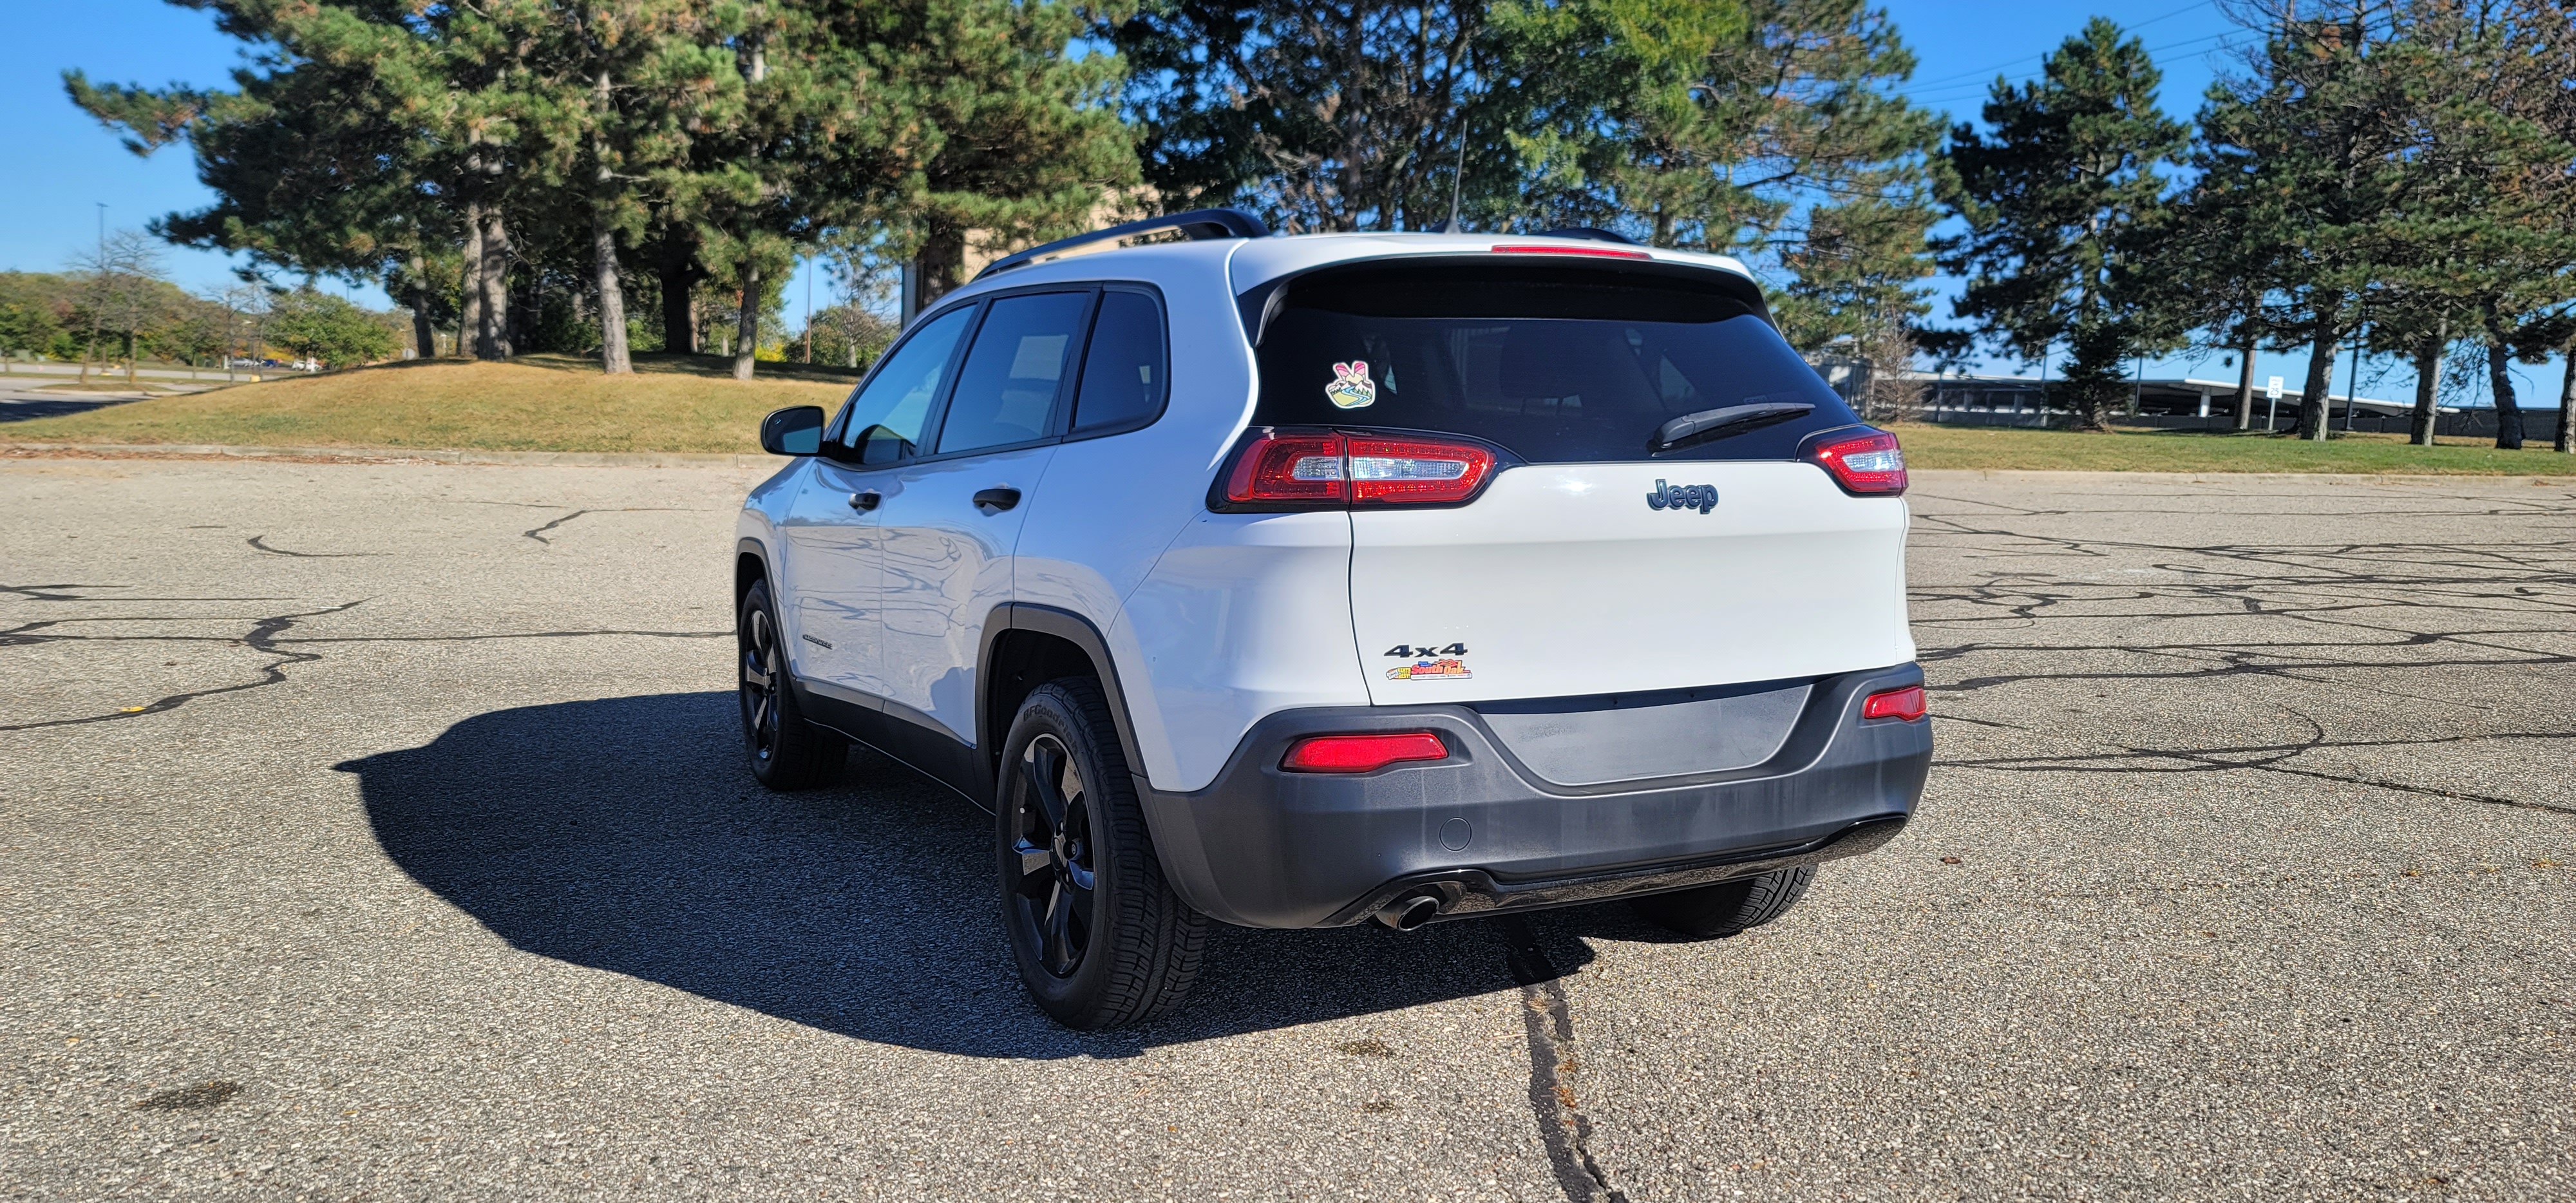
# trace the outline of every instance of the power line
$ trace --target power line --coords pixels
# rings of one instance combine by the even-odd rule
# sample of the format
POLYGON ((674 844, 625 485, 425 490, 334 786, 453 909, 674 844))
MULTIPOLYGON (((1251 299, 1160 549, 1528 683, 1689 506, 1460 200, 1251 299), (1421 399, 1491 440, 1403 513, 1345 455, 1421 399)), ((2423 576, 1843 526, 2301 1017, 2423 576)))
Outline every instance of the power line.
MULTIPOLYGON (((1989 87, 1991 83, 1982 82, 1971 84, 1955 84, 1944 87, 1926 89, 1922 92, 1906 92, 1907 98, 1919 104, 1935 104, 1975 98, 1989 87)), ((2223 32, 2149 48, 2145 52, 2154 55, 2234 36, 2239 31, 2231 30, 2223 32)))

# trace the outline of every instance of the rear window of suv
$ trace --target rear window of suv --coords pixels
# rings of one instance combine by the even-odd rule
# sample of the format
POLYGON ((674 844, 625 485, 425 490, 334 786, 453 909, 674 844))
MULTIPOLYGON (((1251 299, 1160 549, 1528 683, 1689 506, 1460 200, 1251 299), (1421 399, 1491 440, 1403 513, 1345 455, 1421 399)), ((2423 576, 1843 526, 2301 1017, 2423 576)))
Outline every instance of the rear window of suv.
POLYGON ((1256 424, 1428 431, 1481 438, 1533 463, 1792 458, 1806 434, 1856 423, 1856 416, 1747 301, 1721 285, 1670 273, 1536 264, 1382 262, 1321 272, 1288 282, 1261 334, 1257 355, 1262 384, 1256 424), (1731 434, 1654 452, 1657 433, 1678 418, 1741 406, 1758 407, 1728 421, 1731 434))

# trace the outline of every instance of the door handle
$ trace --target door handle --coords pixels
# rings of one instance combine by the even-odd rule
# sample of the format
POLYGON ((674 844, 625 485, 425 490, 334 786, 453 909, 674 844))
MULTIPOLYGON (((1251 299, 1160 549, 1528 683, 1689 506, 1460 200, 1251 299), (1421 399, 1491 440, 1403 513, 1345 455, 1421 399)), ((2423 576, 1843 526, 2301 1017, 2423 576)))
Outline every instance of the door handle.
POLYGON ((862 512, 872 511, 879 505, 882 499, 881 494, 875 490, 852 493, 848 499, 848 504, 852 509, 862 512))
POLYGON ((1021 500, 1021 491, 1006 486, 981 490, 974 494, 972 499, 975 506, 989 516, 1014 508, 1021 500))

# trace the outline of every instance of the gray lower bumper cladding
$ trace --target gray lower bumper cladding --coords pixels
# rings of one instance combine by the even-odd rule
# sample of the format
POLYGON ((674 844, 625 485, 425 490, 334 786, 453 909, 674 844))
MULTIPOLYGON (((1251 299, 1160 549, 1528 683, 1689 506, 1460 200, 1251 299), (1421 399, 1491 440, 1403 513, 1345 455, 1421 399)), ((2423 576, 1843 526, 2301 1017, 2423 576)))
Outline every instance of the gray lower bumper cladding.
MULTIPOLYGON (((1442 918, 1572 904, 1681 889, 1866 852, 1891 839, 1915 809, 1932 756, 1929 720, 1862 720, 1861 704, 1869 694, 1921 683, 1919 668, 1909 665, 1771 685, 1777 689, 1804 687, 1803 705, 1774 752, 1758 763, 1710 772, 1577 786, 1551 783, 1521 760, 1474 706, 1354 707, 1284 711, 1257 724, 1210 787, 1190 794, 1163 793, 1139 782, 1148 820, 1163 866, 1186 901, 1219 920, 1252 927, 1325 927, 1355 923, 1408 895, 1437 894, 1442 918), (1288 773, 1276 767, 1296 739, 1324 733, 1436 730, 1452 752, 1447 761, 1398 765, 1359 775, 1288 773)), ((1599 712, 1600 699, 1568 699, 1568 710, 1599 712)))

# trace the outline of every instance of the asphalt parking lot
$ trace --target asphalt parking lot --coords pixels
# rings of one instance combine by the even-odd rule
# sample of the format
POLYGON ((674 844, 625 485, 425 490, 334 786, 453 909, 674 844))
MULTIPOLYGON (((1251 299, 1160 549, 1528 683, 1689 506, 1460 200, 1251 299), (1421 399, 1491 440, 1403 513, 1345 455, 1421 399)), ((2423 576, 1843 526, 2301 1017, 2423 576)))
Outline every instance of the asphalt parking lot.
POLYGON ((2576 1195, 2576 489, 2565 483, 1922 473, 1910 570, 1941 755, 1919 820, 1885 851, 1827 867, 1807 902, 1776 925, 1719 943, 1673 942, 1613 906, 1399 932, 1223 933, 1191 1009, 1153 1027, 1093 1037, 1056 1030, 1020 995, 990 910, 986 819, 903 770, 863 759, 846 788, 783 799, 759 792, 735 755, 726 553, 745 470, 25 459, 0 461, 0 1109, 0 1198, 1984 1199, 2547 1199, 2576 1195))

